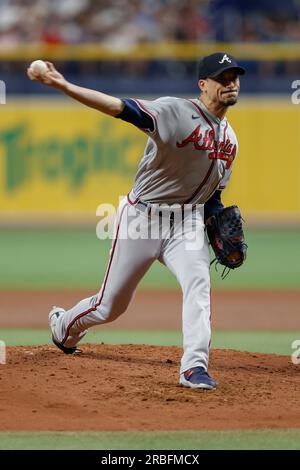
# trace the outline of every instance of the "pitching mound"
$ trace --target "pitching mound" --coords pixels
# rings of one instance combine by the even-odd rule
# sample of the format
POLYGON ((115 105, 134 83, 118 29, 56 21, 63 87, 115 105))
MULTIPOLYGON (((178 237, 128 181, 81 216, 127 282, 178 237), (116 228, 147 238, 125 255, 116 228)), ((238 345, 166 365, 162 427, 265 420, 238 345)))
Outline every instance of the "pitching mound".
POLYGON ((188 389, 178 385, 178 372, 181 350, 176 347, 162 347, 138 345, 83 345, 83 354, 76 356, 66 356, 52 346, 30 347, 9 347, 7 354, 7 364, 0 366, 0 409, 1 415, 0 430, 105 430, 170 430, 193 429, 276 428, 300 427, 299 391, 300 387, 300 366, 293 365, 287 356, 264 355, 226 350, 212 350, 210 361, 210 373, 219 383, 219 388, 213 392, 188 389))

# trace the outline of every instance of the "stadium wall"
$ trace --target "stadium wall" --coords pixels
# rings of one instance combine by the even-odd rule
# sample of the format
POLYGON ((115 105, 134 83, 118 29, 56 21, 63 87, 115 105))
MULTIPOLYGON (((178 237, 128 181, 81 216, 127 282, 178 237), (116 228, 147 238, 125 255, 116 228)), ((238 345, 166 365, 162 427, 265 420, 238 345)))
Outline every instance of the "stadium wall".
MULTIPOLYGON (((129 124, 107 117, 67 100, 44 99, 16 99, 1 107, 2 117, 0 128, 0 215, 2 223, 13 224, 31 223, 74 222, 95 221, 97 206, 101 203, 118 204, 119 195, 125 195, 131 188, 137 166, 147 137, 129 124)), ((239 140, 239 153, 235 163, 231 182, 224 194, 224 203, 229 204, 238 203, 248 221, 280 223, 285 220, 298 223, 300 219, 300 145, 299 132, 300 118, 298 106, 292 104, 288 98, 256 99, 243 100, 227 114, 239 140)))

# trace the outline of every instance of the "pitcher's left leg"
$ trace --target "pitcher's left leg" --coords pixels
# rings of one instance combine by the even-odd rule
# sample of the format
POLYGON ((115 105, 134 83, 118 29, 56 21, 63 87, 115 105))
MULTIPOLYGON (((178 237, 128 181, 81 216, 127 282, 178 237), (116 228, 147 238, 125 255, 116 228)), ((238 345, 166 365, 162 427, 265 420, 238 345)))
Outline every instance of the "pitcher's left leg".
MULTIPOLYGON (((207 241, 204 234, 204 226, 201 216, 198 222, 198 235, 195 242, 188 242, 185 238, 181 239, 170 239, 166 244, 162 257, 162 261, 176 276, 181 286, 183 294, 182 326, 183 332, 183 345, 184 353, 181 362, 180 372, 182 373, 192 368, 200 366, 206 371, 208 366, 210 339, 211 341, 210 280, 209 268, 210 266, 210 255, 207 241)), ((191 221, 185 219, 185 232, 188 233, 191 221)))

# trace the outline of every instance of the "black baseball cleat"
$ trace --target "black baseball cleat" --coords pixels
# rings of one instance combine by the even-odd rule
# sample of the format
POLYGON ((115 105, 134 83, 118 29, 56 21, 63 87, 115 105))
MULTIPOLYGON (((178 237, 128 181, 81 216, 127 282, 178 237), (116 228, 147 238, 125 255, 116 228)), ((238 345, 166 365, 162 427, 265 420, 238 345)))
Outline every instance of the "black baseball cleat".
POLYGON ((55 340, 54 336, 52 334, 52 342, 62 351, 66 354, 77 354, 81 352, 77 347, 67 348, 62 344, 55 340))
POLYGON ((69 335, 65 342, 61 343, 57 338, 55 330, 58 322, 61 317, 65 314, 65 310, 59 307, 53 307, 49 314, 49 325, 52 332, 52 341, 60 350, 66 354, 78 354, 82 352, 81 350, 77 348, 77 344, 85 335, 87 331, 79 332, 77 334, 69 335))

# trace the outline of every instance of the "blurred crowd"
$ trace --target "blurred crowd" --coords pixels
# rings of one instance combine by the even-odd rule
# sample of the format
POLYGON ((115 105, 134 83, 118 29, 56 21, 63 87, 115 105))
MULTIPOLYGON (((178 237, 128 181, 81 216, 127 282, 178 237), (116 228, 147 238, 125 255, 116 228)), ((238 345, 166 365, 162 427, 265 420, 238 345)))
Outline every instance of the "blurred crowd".
POLYGON ((267 41, 298 41, 300 37, 300 0, 253 0, 249 1, 241 0, 0 0, 0 44, 33 43, 59 44, 93 42, 126 47, 135 44, 147 41, 252 41, 256 42, 267 41))
POLYGON ((297 42, 300 38, 300 0, 253 0, 249 1, 239 0, 214 0, 215 24, 221 25, 216 28, 216 39, 225 41, 258 42, 297 42), (217 22, 217 18, 221 19, 220 23, 217 22))
POLYGON ((24 42, 57 44, 74 43, 100 43, 124 46, 147 41, 182 40, 189 40, 206 39, 210 37, 208 14, 209 1, 200 0, 0 0, 0 41, 10 43, 24 42))
MULTIPOLYGON (((0 47, 2 51, 23 44, 49 45, 94 43, 104 45, 117 49, 122 49, 146 42, 157 43, 166 41, 219 42, 254 42, 258 43, 300 41, 300 0, 116 0, 0 0, 0 47)), ((197 60, 180 61, 170 60, 99 60, 83 61, 79 59, 67 60, 55 61, 62 73, 66 74, 70 80, 77 81, 86 86, 117 94, 121 93, 130 96, 135 93, 162 94, 188 94, 193 91, 191 78, 196 76, 197 60)), ((290 88, 290 82, 300 74, 300 60, 270 60, 244 60, 242 64, 247 70, 247 75, 243 83, 244 89, 248 92, 286 93, 290 88)), ((8 83, 9 92, 13 94, 44 93, 49 90, 28 81, 24 72, 29 64, 20 57, 15 60, 0 60, 0 78, 8 83)))

